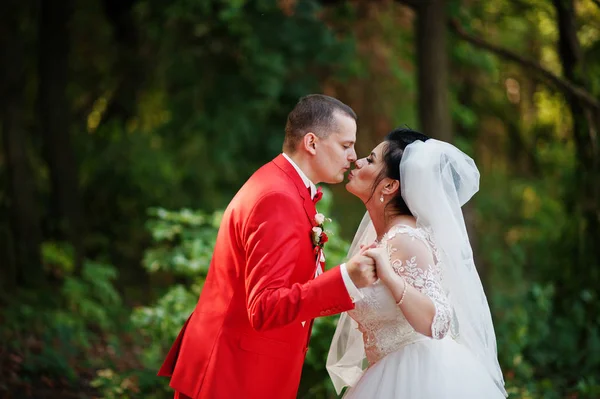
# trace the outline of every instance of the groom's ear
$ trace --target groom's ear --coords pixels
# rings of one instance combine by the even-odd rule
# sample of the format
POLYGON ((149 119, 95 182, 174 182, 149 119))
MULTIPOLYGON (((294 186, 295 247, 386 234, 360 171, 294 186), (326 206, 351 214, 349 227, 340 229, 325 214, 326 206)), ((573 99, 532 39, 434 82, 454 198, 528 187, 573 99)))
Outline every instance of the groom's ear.
POLYGON ((387 181, 384 185, 382 192, 385 195, 389 195, 396 194, 396 193, 400 188, 400 183, 398 180, 392 179, 387 179, 387 181))
POLYGON ((305 150, 310 153, 314 155, 316 154, 316 144, 318 140, 317 136, 313 133, 312 132, 308 132, 308 133, 304 135, 302 144, 303 144, 305 150))

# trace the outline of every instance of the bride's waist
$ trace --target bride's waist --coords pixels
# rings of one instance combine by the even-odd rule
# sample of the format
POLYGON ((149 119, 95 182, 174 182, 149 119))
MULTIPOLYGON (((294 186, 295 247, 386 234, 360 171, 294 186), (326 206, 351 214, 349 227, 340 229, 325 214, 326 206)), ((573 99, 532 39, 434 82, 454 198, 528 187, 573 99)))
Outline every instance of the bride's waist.
POLYGON ((393 328, 391 329, 383 329, 371 334, 363 332, 363 340, 368 361, 371 365, 392 352, 395 352, 409 345, 423 341, 431 340, 431 338, 421 334, 411 329, 410 331, 399 331, 393 328))
POLYGON ((415 332, 401 337, 388 338, 384 337, 380 337, 374 340, 369 339, 363 336, 364 343, 366 348, 373 347, 382 350, 391 349, 392 351, 397 350, 405 346, 418 342, 431 340, 431 338, 415 332))

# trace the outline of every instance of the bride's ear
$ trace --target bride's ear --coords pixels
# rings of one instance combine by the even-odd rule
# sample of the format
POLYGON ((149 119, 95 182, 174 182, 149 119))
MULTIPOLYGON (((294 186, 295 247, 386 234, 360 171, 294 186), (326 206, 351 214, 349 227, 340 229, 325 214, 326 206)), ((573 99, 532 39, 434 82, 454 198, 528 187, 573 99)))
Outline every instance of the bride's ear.
POLYGON ((302 145, 306 151, 314 155, 316 154, 316 144, 318 140, 317 136, 313 133, 309 132, 304 135, 302 142, 302 145))
POLYGON ((400 183, 398 180, 392 179, 387 179, 386 183, 384 185, 382 192, 385 195, 395 195, 398 191, 400 188, 400 183))

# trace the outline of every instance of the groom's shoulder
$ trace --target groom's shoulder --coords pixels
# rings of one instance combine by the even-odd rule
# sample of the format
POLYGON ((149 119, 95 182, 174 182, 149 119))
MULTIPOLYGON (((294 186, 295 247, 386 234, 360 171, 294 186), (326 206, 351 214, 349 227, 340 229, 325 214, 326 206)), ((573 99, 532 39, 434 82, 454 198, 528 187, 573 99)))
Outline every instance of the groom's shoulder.
POLYGON ((286 184, 292 185, 294 184, 288 175, 277 163, 278 158, 273 159, 275 160, 270 161, 262 166, 257 170, 254 173, 249 179, 248 182, 252 182, 256 184, 261 184, 267 186, 273 186, 277 185, 286 184))
POLYGON ((278 166, 275 162, 272 161, 267 163, 260 168, 248 179, 239 192, 246 200, 256 199, 257 200, 263 197, 279 196, 283 195, 292 198, 300 197, 297 193, 297 189, 294 182, 287 173, 278 166))
POLYGON ((284 172, 275 165, 271 164, 266 164, 252 175, 248 182, 254 189, 259 189, 262 191, 274 191, 293 192, 297 191, 294 183, 285 172, 284 172))

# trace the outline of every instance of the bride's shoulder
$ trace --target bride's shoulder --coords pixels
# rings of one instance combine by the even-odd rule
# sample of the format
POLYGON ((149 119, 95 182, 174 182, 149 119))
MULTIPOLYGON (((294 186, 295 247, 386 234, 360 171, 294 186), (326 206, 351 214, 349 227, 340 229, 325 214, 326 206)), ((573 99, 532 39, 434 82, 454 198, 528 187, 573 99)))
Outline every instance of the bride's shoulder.
POLYGON ((429 237, 427 230, 421 227, 404 224, 399 224, 392 227, 385 236, 383 240, 391 253, 407 255, 411 254, 412 255, 419 254, 423 256, 431 253, 431 247, 428 245, 429 237))
POLYGON ((401 240, 403 236, 411 238, 420 238, 425 236, 426 232, 420 227, 416 225, 412 225, 401 223, 402 224, 397 224, 391 227, 388 232, 384 235, 383 240, 388 241, 400 239, 401 240))

